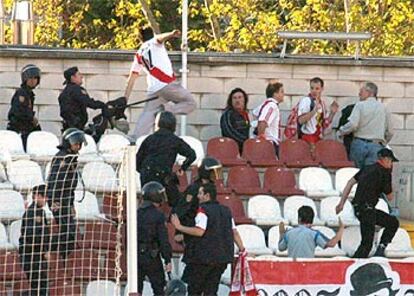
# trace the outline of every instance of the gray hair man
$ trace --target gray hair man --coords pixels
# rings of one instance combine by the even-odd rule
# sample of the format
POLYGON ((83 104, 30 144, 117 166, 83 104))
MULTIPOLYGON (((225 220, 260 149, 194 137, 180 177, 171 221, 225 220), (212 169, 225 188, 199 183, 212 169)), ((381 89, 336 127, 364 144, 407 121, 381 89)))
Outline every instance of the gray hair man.
POLYGON ((360 100, 355 106, 346 124, 339 128, 338 135, 341 136, 352 133, 355 135, 351 145, 350 153, 350 157, 355 163, 358 168, 362 168, 377 161, 377 152, 385 146, 391 139, 393 135, 390 116, 383 104, 377 100, 378 86, 372 82, 365 82, 360 89, 359 94, 360 100))

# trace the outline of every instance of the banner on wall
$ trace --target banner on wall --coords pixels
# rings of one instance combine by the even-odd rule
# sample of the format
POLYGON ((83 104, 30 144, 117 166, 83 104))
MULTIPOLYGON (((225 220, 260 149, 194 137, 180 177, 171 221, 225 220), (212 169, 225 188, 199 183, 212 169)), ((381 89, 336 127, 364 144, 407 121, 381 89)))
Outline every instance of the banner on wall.
POLYGON ((375 296, 414 296, 414 262, 404 261, 390 261, 380 258, 373 259, 347 260, 323 260, 295 261, 279 261, 254 259, 249 261, 254 282, 259 296, 266 296, 375 296))

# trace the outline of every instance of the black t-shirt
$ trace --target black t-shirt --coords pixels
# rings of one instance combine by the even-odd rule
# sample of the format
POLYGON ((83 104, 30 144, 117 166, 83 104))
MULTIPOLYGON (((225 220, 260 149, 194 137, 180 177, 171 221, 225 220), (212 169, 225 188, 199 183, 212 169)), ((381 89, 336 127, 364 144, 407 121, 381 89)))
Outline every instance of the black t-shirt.
POLYGON ((366 204, 374 208, 377 203, 380 195, 382 193, 388 194, 392 192, 392 173, 391 169, 385 168, 378 163, 376 163, 360 170, 354 177, 354 178, 358 183, 355 195, 355 197, 352 202, 354 204, 361 205, 366 204))

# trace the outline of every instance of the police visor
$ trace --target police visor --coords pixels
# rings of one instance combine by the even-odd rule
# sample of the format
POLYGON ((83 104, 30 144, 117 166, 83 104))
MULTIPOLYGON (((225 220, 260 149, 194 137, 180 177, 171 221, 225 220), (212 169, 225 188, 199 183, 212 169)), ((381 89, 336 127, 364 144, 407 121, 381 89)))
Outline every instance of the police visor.
POLYGON ((76 144, 87 145, 87 143, 84 132, 80 130, 75 130, 70 132, 65 136, 65 140, 71 145, 76 144))

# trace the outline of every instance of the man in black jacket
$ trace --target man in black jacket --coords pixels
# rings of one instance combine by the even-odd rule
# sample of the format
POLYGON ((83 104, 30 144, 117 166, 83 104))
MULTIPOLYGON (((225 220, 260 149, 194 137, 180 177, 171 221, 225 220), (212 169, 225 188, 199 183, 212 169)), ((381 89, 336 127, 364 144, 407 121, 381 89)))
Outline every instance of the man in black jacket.
POLYGON ((169 205, 174 207, 179 198, 179 194, 177 185, 178 181, 176 176, 172 172, 175 161, 178 154, 187 157, 176 174, 184 174, 186 169, 193 163, 196 158, 195 151, 183 140, 174 134, 176 126, 176 117, 170 112, 165 111, 158 114, 156 118, 156 129, 155 133, 147 137, 143 142, 137 154, 136 161, 136 166, 137 170, 140 174, 141 182, 142 186, 151 181, 157 181, 166 187, 169 205))
POLYGON ((21 86, 16 91, 11 100, 11 107, 8 114, 9 123, 6 129, 11 130, 21 134, 24 150, 26 150, 28 136, 33 131, 39 131, 41 128, 33 110, 35 98, 33 91, 40 83, 41 72, 39 68, 33 64, 29 64, 22 68, 21 75, 21 86))
POLYGON ((58 146, 59 151, 52 160, 50 172, 47 179, 48 195, 48 200, 49 206, 53 213, 56 222, 59 226, 59 231, 55 240, 57 244, 57 248, 63 258, 67 258, 70 252, 74 249, 76 233, 75 210, 74 211, 75 190, 78 184, 77 155, 83 144, 86 144, 84 132, 75 128, 70 128, 65 131, 62 136, 62 143, 58 146))
POLYGON ((201 186, 199 190, 198 197, 200 204, 195 220, 195 226, 191 227, 183 226, 176 215, 172 215, 171 221, 177 230, 189 235, 194 236, 194 242, 190 246, 186 246, 185 255, 183 260, 186 264, 186 269, 188 288, 188 295, 216 295, 218 288, 221 276, 229 263, 233 263, 234 257, 234 244, 235 242, 241 252, 244 252, 244 246, 236 227, 229 208, 218 203, 216 199, 216 189, 213 183, 208 183, 201 186))
POLYGON ((168 240, 168 233, 164 214, 158 210, 162 203, 166 201, 166 197, 165 188, 158 182, 153 181, 147 183, 142 189, 143 195, 143 199, 138 210, 137 217, 138 221, 137 225, 138 237, 138 292, 142 294, 144 277, 148 276, 155 296, 159 296, 164 295, 165 279, 165 274, 160 255, 163 257, 165 264, 165 270, 171 273, 171 264, 172 250, 168 240))
POLYGON ((47 201, 46 186, 44 185, 39 185, 32 188, 33 196, 33 202, 26 211, 22 218, 21 231, 21 235, 19 239, 19 251, 20 257, 23 267, 31 286, 31 295, 36 296, 46 296, 48 289, 48 259, 50 239, 50 229, 43 208, 47 201))
POLYGON ((106 114, 108 111, 106 104, 98 100, 95 100, 89 96, 85 88, 81 86, 83 82, 83 75, 79 72, 78 67, 71 67, 64 71, 64 77, 66 86, 59 96, 58 100, 60 108, 60 114, 63 120, 63 131, 69 128, 76 128, 84 131, 85 126, 88 121, 88 117, 87 108, 100 109, 106 114))

